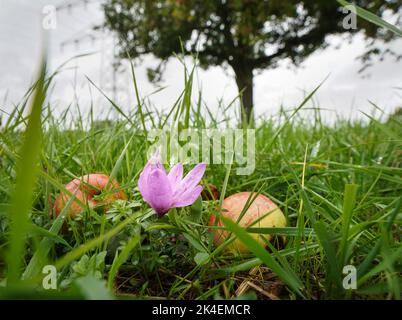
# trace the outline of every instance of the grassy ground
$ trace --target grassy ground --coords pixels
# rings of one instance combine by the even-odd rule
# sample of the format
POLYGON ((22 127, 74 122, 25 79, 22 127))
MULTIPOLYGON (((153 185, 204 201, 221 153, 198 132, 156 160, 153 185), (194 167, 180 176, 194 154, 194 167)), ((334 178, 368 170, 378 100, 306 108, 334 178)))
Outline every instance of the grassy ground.
POLYGON ((111 102, 111 107, 121 120, 96 121, 96 107, 87 115, 77 116, 77 108, 73 107, 62 116, 53 117, 50 106, 43 103, 48 83, 45 79, 40 80, 0 129, 0 296, 4 298, 17 297, 68 297, 91 298, 125 297, 171 299, 253 298, 270 299, 324 299, 345 298, 356 299, 401 299, 401 192, 402 188, 401 147, 402 132, 401 119, 397 117, 389 119, 378 110, 379 117, 362 122, 353 122, 339 119, 333 126, 325 126, 316 111, 307 119, 298 116, 307 105, 303 103, 292 113, 282 112, 273 118, 257 120, 256 129, 256 169, 252 175, 240 176, 235 174, 235 169, 224 165, 209 165, 203 180, 204 185, 215 184, 223 197, 239 191, 257 191, 273 199, 283 211, 288 221, 288 228, 264 231, 286 236, 286 243, 279 245, 267 245, 267 251, 252 242, 248 234, 234 224, 227 227, 250 247, 252 254, 238 256, 223 250, 227 243, 216 248, 206 225, 210 214, 219 210, 220 201, 202 201, 202 208, 196 206, 174 211, 160 219, 145 205, 137 188, 138 176, 147 160, 145 137, 148 129, 171 125, 175 116, 177 127, 223 128, 234 124, 225 120, 225 106, 220 107, 222 120, 218 121, 199 104, 196 97, 190 98, 192 76, 189 72, 183 93, 170 114, 156 114, 142 102, 128 115, 111 102), (69 180, 96 171, 116 176, 130 200, 116 202, 107 215, 103 214, 104 208, 86 209, 79 219, 74 220, 50 217, 52 200, 69 180), (58 290, 42 289, 42 267, 49 264, 55 265, 58 271, 58 290), (343 267, 350 264, 357 268, 357 290, 346 290, 342 287, 343 267), (26 116, 28 96, 33 96, 31 117, 26 116), (75 122, 66 119, 69 113, 76 113, 75 122), (25 135, 22 129, 28 123, 25 135))

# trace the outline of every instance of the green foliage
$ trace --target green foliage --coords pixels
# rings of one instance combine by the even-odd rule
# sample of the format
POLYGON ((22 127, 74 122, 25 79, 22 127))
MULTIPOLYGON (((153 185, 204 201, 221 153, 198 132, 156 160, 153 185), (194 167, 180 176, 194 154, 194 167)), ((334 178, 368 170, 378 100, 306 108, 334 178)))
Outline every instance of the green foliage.
MULTIPOLYGON (((345 16, 340 10, 336 1, 280 1, 206 1, 192 0, 180 1, 110 0, 105 4, 106 26, 117 32, 120 37, 123 50, 121 55, 126 56, 124 50, 129 50, 130 56, 134 58, 142 54, 151 53, 162 59, 170 57, 173 52, 181 52, 181 41, 189 52, 195 53, 203 66, 228 64, 232 65, 243 61, 253 69, 273 66, 283 58, 291 58, 296 64, 316 49, 325 45, 325 38, 328 34, 350 32, 342 27, 342 22, 345 16), (267 48, 267 44, 272 47, 272 53, 267 48)), ((356 5, 370 9, 380 16, 387 10, 398 12, 399 6, 397 2, 371 1, 355 1, 356 5)), ((370 23, 361 26, 368 37, 382 36, 382 31, 377 31, 377 26, 370 23)))
MULTIPOLYGON (((389 41, 396 35, 401 34, 399 29, 380 19, 386 12, 400 15, 400 1, 364 0, 354 1, 359 17, 357 30, 344 28, 343 23, 346 16, 342 11, 337 1, 327 0, 275 0, 265 1, 255 0, 241 1, 191 0, 177 1, 167 0, 159 1, 137 0, 108 0, 104 6, 106 20, 105 26, 116 33, 119 39, 121 57, 126 58, 134 58, 150 53, 164 61, 176 53, 192 54, 196 57, 202 67, 215 66, 231 67, 235 73, 238 87, 247 119, 252 120, 253 90, 253 70, 277 67, 278 63, 286 59, 297 65, 318 49, 328 46, 327 35, 347 33, 351 36, 361 30, 367 38, 389 41)), ((389 52, 386 48, 372 45, 363 58, 367 62, 373 54, 385 54, 389 52)), ((153 79, 161 79, 155 73, 164 69, 159 66, 151 74, 153 79)), ((347 1, 338 1, 343 5, 347 5, 347 1)))
MULTIPOLYGON (((256 123, 256 169, 250 176, 238 176, 233 165, 209 165, 202 184, 214 184, 220 192, 220 200, 199 200, 191 207, 172 210, 160 220, 143 201, 137 189, 138 176, 147 161, 145 125, 148 130, 171 127, 223 128, 234 126, 226 115, 227 106, 220 106, 219 112, 224 120, 216 118, 211 113, 203 114, 189 96, 192 69, 188 69, 185 89, 167 114, 158 115, 141 101, 141 113, 136 109, 126 113, 122 107, 109 106, 120 116, 102 123, 93 121, 92 112, 70 122, 46 109, 47 115, 40 121, 40 104, 36 103, 35 115, 25 116, 22 111, 30 95, 42 92, 39 84, 29 92, 0 132, 0 298, 112 298, 123 294, 139 298, 199 299, 236 298, 236 291, 251 269, 257 266, 268 271, 265 275, 283 287, 279 298, 400 298, 401 244, 400 230, 401 220, 401 126, 397 117, 388 118, 375 107, 365 120, 353 121, 339 118, 331 127, 323 122, 318 109, 306 110, 313 94, 309 94, 293 112, 282 110, 274 117, 260 119, 256 123), (274 229, 251 227, 243 230, 234 222, 226 224, 233 235, 220 245, 214 244, 209 221, 211 213, 219 214, 222 202, 226 196, 241 191, 257 191, 269 197, 283 210, 288 223, 287 227, 274 229), (72 178, 94 172, 102 172, 116 177, 129 199, 117 201, 110 207, 99 206, 91 209, 81 203, 84 212, 75 219, 67 217, 68 207, 56 218, 50 215, 53 199, 72 178), (43 277, 41 270, 46 263, 55 265, 58 272, 58 290, 46 292, 41 285, 43 277), (357 266, 357 291, 343 290, 342 285, 342 269, 345 264, 357 266), (281 247, 269 242, 263 248, 249 236, 255 232, 284 236, 287 242, 281 247), (251 253, 239 256, 225 249, 236 236, 250 248, 251 253), (15 219, 24 219, 23 230, 16 230, 15 219), (42 144, 34 140, 43 127, 42 144), (35 151, 26 156, 27 143, 35 151), (35 177, 31 171, 35 165, 38 173, 35 177), (15 210, 20 207, 19 200, 24 204, 24 210, 15 210), (8 264, 17 268, 9 273, 8 264), (10 211, 22 216, 9 216, 10 211)), ((244 297, 256 297, 250 291, 244 297)))
POLYGON ((85 254, 81 257, 79 261, 75 262, 71 265, 71 274, 69 279, 64 279, 61 285, 62 288, 67 286, 73 280, 80 277, 87 276, 88 275, 100 280, 103 279, 103 275, 105 266, 105 259, 107 252, 103 251, 90 257, 85 254))

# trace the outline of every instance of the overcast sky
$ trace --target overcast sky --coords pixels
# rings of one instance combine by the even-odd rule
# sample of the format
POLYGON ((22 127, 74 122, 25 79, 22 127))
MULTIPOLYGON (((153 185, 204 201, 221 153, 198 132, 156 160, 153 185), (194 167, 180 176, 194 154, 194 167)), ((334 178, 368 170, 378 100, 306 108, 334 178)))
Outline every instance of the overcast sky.
MULTIPOLYGON (((8 112, 14 103, 18 102, 34 78, 39 61, 43 38, 47 38, 49 45, 49 62, 51 69, 79 54, 92 52, 92 55, 75 60, 68 64, 56 80, 51 100, 57 110, 61 110, 77 99, 83 109, 87 108, 91 95, 95 103, 96 116, 105 116, 110 107, 88 83, 87 76, 110 95, 113 80, 111 64, 113 60, 113 38, 105 33, 92 31, 93 26, 101 23, 103 16, 99 1, 90 1, 87 6, 82 5, 84 1, 33 0, 0 0, 0 108, 8 112), (58 6, 56 30, 44 32, 42 27, 43 7, 48 4, 58 6), (72 2, 71 8, 65 5, 72 2)), ((364 117, 360 111, 369 112, 373 109, 368 101, 372 101, 389 113, 402 104, 401 92, 394 87, 402 87, 402 61, 397 63, 391 58, 369 69, 368 78, 357 73, 361 66, 361 62, 355 59, 364 51, 364 43, 361 37, 356 37, 351 44, 337 37, 330 40, 334 43, 342 45, 338 50, 333 47, 315 53, 298 69, 288 69, 285 65, 273 70, 266 70, 255 77, 255 107, 257 115, 274 114, 282 104, 288 108, 294 107, 302 101, 304 95, 315 87, 329 74, 328 79, 315 97, 316 104, 331 111, 323 111, 324 117, 330 120, 334 118, 335 112, 344 117, 364 117)), ((213 110, 217 110, 218 100, 222 98, 227 103, 235 97, 237 89, 230 70, 225 72, 216 66, 205 71, 199 70, 197 74, 197 82, 202 88, 204 101, 213 110)), ((161 84, 167 88, 149 98, 150 103, 161 111, 171 107, 183 88, 183 68, 177 60, 171 59, 168 65, 161 84)), ((125 110, 132 108, 133 94, 129 71, 117 75, 118 94, 117 100, 125 110)), ((146 68, 158 64, 152 57, 147 57, 136 66, 138 84, 143 97, 155 91, 156 87, 148 82, 146 75, 146 68)), ((392 45, 397 51, 402 52, 402 39, 392 45)))

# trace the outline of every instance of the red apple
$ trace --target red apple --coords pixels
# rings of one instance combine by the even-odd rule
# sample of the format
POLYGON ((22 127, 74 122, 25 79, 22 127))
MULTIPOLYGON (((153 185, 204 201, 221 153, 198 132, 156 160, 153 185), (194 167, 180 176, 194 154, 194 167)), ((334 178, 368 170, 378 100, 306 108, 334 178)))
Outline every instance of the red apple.
MULTIPOLYGON (((100 204, 109 205, 118 199, 127 200, 127 196, 124 191, 113 191, 121 187, 115 179, 110 182, 110 177, 104 174, 95 173, 83 176, 73 180, 65 185, 66 190, 73 194, 75 194, 76 198, 89 207, 92 208, 100 204), (93 197, 102 193, 106 195, 100 200, 95 200, 93 197)), ((57 217, 70 199, 70 195, 62 191, 57 197, 54 203, 53 209, 57 217)), ((73 218, 82 212, 83 210, 78 201, 73 201, 69 208, 68 216, 73 218)))
MULTIPOLYGON (((241 192, 232 195, 223 200, 221 215, 234 221, 239 223, 240 226, 245 228, 248 227, 262 228, 273 227, 286 227, 286 219, 283 213, 276 204, 272 202, 269 198, 261 194, 257 196, 250 192, 241 192), (237 221, 244 208, 246 205, 249 198, 249 206, 239 222, 237 221), (250 204, 250 203, 253 198, 255 200, 250 204)), ((223 243, 228 237, 230 233, 229 231, 221 229, 212 229, 214 236, 214 241, 216 245, 223 243)), ((238 239, 236 239, 226 248, 237 253, 245 253, 249 251, 247 247, 238 239)), ((249 233, 258 243, 264 246, 266 245, 266 240, 270 241, 272 239, 272 235, 268 234, 249 233)), ((215 226, 216 216, 212 214, 209 221, 209 226, 215 226)), ((219 220, 216 225, 217 226, 222 227, 225 225, 219 220)))

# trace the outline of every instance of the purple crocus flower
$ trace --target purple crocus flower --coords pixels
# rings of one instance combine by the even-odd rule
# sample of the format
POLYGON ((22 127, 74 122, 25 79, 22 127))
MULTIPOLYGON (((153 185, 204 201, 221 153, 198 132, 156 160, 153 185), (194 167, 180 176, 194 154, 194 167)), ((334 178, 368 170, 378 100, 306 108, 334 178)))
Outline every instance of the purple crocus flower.
POLYGON ((140 192, 147 203, 155 210, 159 217, 167 213, 170 208, 183 207, 193 204, 200 195, 203 188, 199 183, 204 174, 206 167, 206 163, 201 163, 197 165, 183 178, 183 164, 179 163, 174 166, 168 174, 166 172, 161 162, 160 150, 157 150, 145 166, 139 178, 138 185, 140 192))

